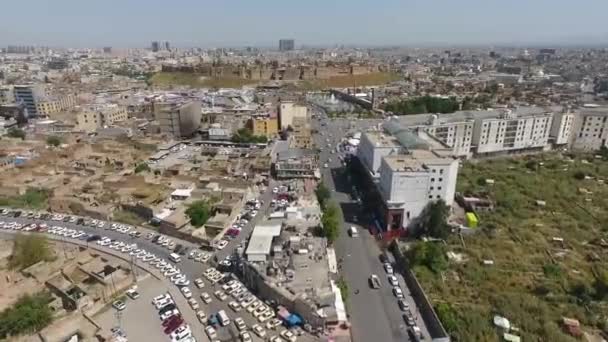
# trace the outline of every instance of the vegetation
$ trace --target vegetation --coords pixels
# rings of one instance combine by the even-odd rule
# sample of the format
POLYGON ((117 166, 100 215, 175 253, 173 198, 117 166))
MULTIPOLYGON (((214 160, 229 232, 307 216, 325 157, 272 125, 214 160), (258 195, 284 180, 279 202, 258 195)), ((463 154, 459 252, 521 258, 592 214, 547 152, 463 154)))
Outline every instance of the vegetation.
POLYGON ((327 204, 323 210, 323 214, 321 219, 323 236, 327 239, 330 246, 336 240, 339 235, 340 219, 340 214, 337 205, 333 202, 327 204))
POLYGON ((34 333, 46 327, 52 320, 52 311, 49 305, 50 297, 47 293, 40 293, 33 295, 24 295, 16 302, 14 306, 5 310, 0 313, 0 339, 5 339, 11 336, 34 333))
POLYGON ((315 191, 316 196, 321 208, 324 209, 327 202, 330 198, 331 194, 329 189, 325 186, 323 182, 319 182, 315 191))
POLYGON ((452 113, 460 109, 460 103, 455 97, 445 98, 430 96, 423 96, 410 99, 391 102, 387 103, 384 107, 385 110, 395 113, 397 115, 421 114, 424 113, 452 113))
POLYGON ((13 251, 9 260, 9 267, 12 269, 16 269, 21 270, 33 265, 41 261, 49 261, 53 259, 53 253, 48 243, 48 240, 42 236, 38 235, 19 235, 15 238, 13 251))
POLYGON ((419 232, 434 238, 442 239, 446 239, 450 232, 450 228, 447 223, 447 219, 449 215, 449 208, 442 199, 437 201, 428 203, 421 225, 422 226, 419 232))
POLYGON ((130 211, 122 210, 116 210, 112 213, 112 217, 114 221, 120 222, 131 225, 135 226, 139 226, 145 223, 145 222, 146 221, 136 214, 130 211))
POLYGON ((268 140, 266 136, 255 136, 251 130, 247 128, 240 128, 242 129, 238 129, 236 133, 231 138, 232 142, 239 143, 266 143, 269 141, 268 140))
POLYGON ((18 128, 12 127, 14 128, 10 128, 7 133, 7 136, 13 138, 20 138, 21 140, 25 140, 26 134, 24 130, 18 128))
POLYGON ((47 145, 55 147, 58 147, 61 143, 62 141, 60 137, 56 136, 48 136, 46 140, 47 145))
POLYGON ((191 203, 185 213, 190 218, 190 222, 192 226, 197 227, 201 227, 207 222, 211 215, 211 207, 208 201, 204 200, 202 200, 191 203))
POLYGON ((608 173, 608 161, 589 155, 575 155, 567 156, 551 153, 537 156, 486 160, 464 163, 459 172, 457 190, 465 195, 489 198, 495 202, 495 211, 478 212, 480 226, 475 234, 459 236, 455 234, 450 235, 442 242, 418 242, 408 253, 412 261, 412 269, 433 303, 442 322, 455 341, 500 341, 501 337, 492 325, 492 316, 498 314, 507 318, 521 331, 517 334, 525 341, 576 341, 563 332, 559 325, 562 316, 579 319, 585 330, 606 329, 608 284, 606 249, 601 247, 601 239, 608 239, 608 187, 603 181, 608 173), (459 255, 458 260, 447 259, 447 251, 459 255), (540 208, 536 203, 537 199, 545 201, 546 205, 540 208), (492 265, 483 264, 487 260, 493 261, 492 265), (494 179, 493 185, 484 179, 494 179))
POLYGON ((148 172, 151 170, 148 164, 144 162, 142 162, 137 165, 134 171, 136 174, 139 173, 144 172, 148 172))
POLYGON ((30 188, 26 190, 25 194, 6 197, 0 197, 0 206, 7 207, 17 208, 34 209, 43 209, 47 207, 50 194, 49 190, 43 189, 30 188))
POLYGON ((346 281, 343 277, 340 277, 337 282, 337 287, 340 289, 341 293, 342 300, 346 303, 348 298, 348 294, 349 289, 348 285, 346 281))
POLYGON ((149 82, 151 85, 158 86, 187 86, 195 88, 239 88, 246 85, 255 84, 255 81, 234 77, 219 77, 221 78, 206 77, 200 74, 184 72, 158 72, 150 77, 149 82))

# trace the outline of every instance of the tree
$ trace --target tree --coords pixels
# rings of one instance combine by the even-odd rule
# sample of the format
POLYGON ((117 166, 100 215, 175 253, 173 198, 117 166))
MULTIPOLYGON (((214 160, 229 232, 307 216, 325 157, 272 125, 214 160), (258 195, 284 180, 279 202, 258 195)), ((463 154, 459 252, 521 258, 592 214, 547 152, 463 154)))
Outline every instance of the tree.
POLYGON ((25 131, 22 130, 18 128, 12 127, 14 128, 9 129, 7 133, 7 136, 14 138, 20 138, 21 140, 25 140, 26 135, 25 131))
POLYGON ((414 245, 414 247, 409 251, 408 256, 412 263, 415 265, 423 266, 436 273, 439 273, 447 269, 448 264, 446 255, 442 245, 435 242, 424 242, 420 241, 414 245))
POLYGON ((46 293, 40 293, 33 295, 25 295, 18 299, 14 306, 5 310, 0 313, 0 339, 5 339, 10 336, 14 336, 24 334, 30 334, 39 331, 48 325, 52 320, 53 314, 49 305, 50 301, 50 296, 46 293))
POLYGON ((186 215, 190 218, 190 222, 192 226, 196 227, 200 227, 204 225, 208 220, 210 218, 211 212, 210 206, 208 202, 204 200, 200 200, 193 203, 189 205, 188 209, 185 211, 186 215))
POLYGON ((327 239, 329 244, 333 244, 333 243, 337 238, 339 234, 340 221, 339 216, 339 211, 336 204, 332 202, 333 203, 328 204, 324 210, 322 215, 321 222, 323 230, 323 234, 327 239))
POLYGON ((148 172, 150 171, 150 168, 148 164, 144 162, 138 164, 135 169, 134 171, 135 173, 148 172))
POLYGON ((232 136, 231 141, 237 143, 267 143, 268 140, 266 136, 259 136, 253 135, 253 132, 248 128, 241 128, 232 136))
POLYGON ((429 203, 424 211, 421 224, 422 224, 421 232, 435 238, 442 239, 446 239, 450 233, 451 230, 447 222, 447 220, 449 213, 449 208, 441 198, 440 200, 429 203))
POLYGON ((38 235, 18 235, 15 239, 13 251, 9 260, 9 267, 12 269, 24 269, 41 261, 48 261, 53 259, 53 255, 46 238, 38 235))
POLYGON ((328 199, 330 198, 331 194, 329 190, 324 184, 323 182, 320 182, 317 187, 315 191, 317 198, 321 208, 323 209, 328 199))
POLYGON ((48 136, 46 140, 47 145, 55 147, 59 146, 61 143, 61 138, 57 136, 48 136))

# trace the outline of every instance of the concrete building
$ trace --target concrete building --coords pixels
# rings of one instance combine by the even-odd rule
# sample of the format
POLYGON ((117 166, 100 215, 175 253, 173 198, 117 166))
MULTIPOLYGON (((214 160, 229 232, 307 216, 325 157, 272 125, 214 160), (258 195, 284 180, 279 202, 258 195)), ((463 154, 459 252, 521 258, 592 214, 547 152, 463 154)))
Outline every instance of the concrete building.
POLYGON ((250 128, 255 136, 265 136, 268 138, 272 138, 278 134, 278 119, 270 117, 264 117, 262 118, 259 117, 255 118, 251 118, 248 123, 250 128))
POLYGON ((295 49, 295 41, 292 39, 282 39, 280 40, 279 41, 279 51, 291 51, 295 49))
POLYGON ((101 116, 99 112, 87 111, 77 113, 76 118, 76 125, 75 130, 85 132, 89 133, 94 132, 99 128, 102 127, 101 122, 101 116))
POLYGON ((15 98, 13 88, 12 86, 0 86, 0 105, 6 104, 10 104, 15 102, 15 98))
POLYGON ((359 145, 357 149, 357 155, 362 163, 374 178, 380 177, 379 171, 382 158, 391 155, 404 153, 404 150, 396 137, 377 131, 372 131, 362 134, 359 145))
POLYGON ((571 129, 572 138, 572 143, 571 147, 576 150, 593 151, 599 150, 603 146, 608 147, 607 143, 608 135, 608 107, 588 104, 577 110, 577 113, 571 129))
POLYGON ((120 106, 116 104, 104 104, 102 105, 95 105, 85 109, 77 114, 76 119, 77 122, 76 129, 80 131, 93 132, 100 128, 107 126, 110 126, 118 122, 125 122, 128 118, 128 113, 125 107, 120 106))
POLYGON ((553 143, 554 147, 560 146, 564 146, 570 143, 573 133, 573 128, 575 120, 575 114, 566 109, 561 112, 554 114, 551 126, 550 135, 550 141, 553 143))
POLYGON ((62 95, 53 97, 49 96, 45 96, 37 101, 36 106, 36 110, 38 115, 47 116, 68 110, 72 108, 76 105, 76 97, 71 94, 62 95))
POLYGON ((320 176, 318 169, 318 156, 310 150, 288 148, 287 150, 281 151, 277 154, 274 167, 276 176, 279 179, 308 178, 319 178, 320 176))
POLYGON ((46 95, 46 91, 42 85, 15 85, 13 89, 14 89, 14 96, 16 101, 24 104, 27 110, 28 117, 34 117, 39 115, 37 109, 37 102, 46 95))
POLYGON ((293 132, 290 135, 290 146, 293 148, 309 149, 312 148, 312 134, 310 122, 308 117, 302 117, 298 116, 293 118, 292 123, 293 132))
POLYGON ((306 106, 299 105, 293 102, 281 102, 279 105, 279 124, 280 130, 284 130, 291 126, 293 127, 293 120, 297 117, 304 118, 308 118, 308 110, 306 106))
POLYGON ((414 223, 430 202, 442 199, 449 205, 453 204, 459 163, 457 158, 441 154, 435 151, 418 149, 409 151, 405 154, 387 156, 382 158, 380 169, 379 189, 384 200, 385 210, 385 225, 390 229, 406 228, 414 223))
POLYGON ((194 100, 188 100, 180 98, 178 99, 166 100, 162 102, 154 102, 154 109, 155 119, 159 124, 161 134, 166 134, 178 139, 190 137, 197 131, 200 125, 202 113, 201 112, 201 102, 194 100))

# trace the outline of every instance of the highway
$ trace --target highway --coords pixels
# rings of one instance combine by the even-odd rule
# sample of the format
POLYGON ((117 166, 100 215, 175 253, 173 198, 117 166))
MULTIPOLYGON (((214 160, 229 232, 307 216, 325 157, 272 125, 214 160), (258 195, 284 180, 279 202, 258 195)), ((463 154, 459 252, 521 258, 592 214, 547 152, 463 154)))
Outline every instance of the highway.
MULTIPOLYGON (((375 239, 367 230, 369 225, 361 222, 361 207, 350 199, 350 193, 342 192, 353 187, 341 172, 342 166, 335 149, 338 142, 349 132, 360 132, 375 126, 383 120, 375 119, 367 120, 327 119, 322 117, 313 122, 313 128, 318 132, 313 137, 316 145, 321 148, 320 159, 323 181, 330 191, 332 199, 339 204, 343 215, 344 225, 335 244, 337 257, 343 261, 341 272, 349 287, 348 306, 352 328, 352 336, 354 342, 377 341, 410 341, 405 322, 387 280, 387 275, 379 259, 381 251, 375 239), (370 288, 367 281, 371 274, 377 274, 383 286, 377 290, 370 288), (347 231, 350 226, 358 226, 359 238, 353 238, 348 235, 347 231), (332 148, 328 147, 328 138, 332 148), (356 223, 353 218, 358 215, 356 223), (323 167, 326 162, 329 168, 323 167), (355 289, 360 292, 355 295, 355 289)), ((397 276, 414 316, 418 316, 416 307, 401 276, 397 276)), ((417 317, 418 325, 424 327, 423 322, 417 317)))

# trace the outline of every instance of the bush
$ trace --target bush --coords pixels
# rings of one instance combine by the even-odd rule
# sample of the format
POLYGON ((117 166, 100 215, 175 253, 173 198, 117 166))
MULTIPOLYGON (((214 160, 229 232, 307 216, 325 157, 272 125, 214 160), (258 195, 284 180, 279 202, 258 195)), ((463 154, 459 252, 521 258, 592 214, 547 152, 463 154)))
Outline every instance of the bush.
POLYGON ((231 141, 237 143, 267 143, 268 141, 267 137, 265 136, 255 136, 251 130, 247 128, 241 128, 232 136, 231 141))
POLYGON ((24 334, 31 334, 41 330, 49 324, 52 320, 52 310, 48 304, 50 301, 50 296, 45 293, 41 293, 34 295, 25 295, 18 300, 13 307, 5 310, 0 313, 0 339, 5 339, 10 336, 14 336, 24 334))
POLYGON ((150 171, 150 168, 148 164, 146 163, 141 163, 137 165, 134 171, 135 173, 148 172, 150 171))
POLYGON ((189 206, 185 213, 189 216, 191 225, 195 227, 200 227, 204 225, 209 219, 211 214, 211 210, 208 202, 203 200, 197 201, 189 205, 189 206))
POLYGON ((327 239, 329 244, 333 244, 333 243, 337 238, 339 234, 340 221, 339 216, 339 212, 336 203, 331 203, 324 209, 321 221, 323 230, 323 234, 327 239))
POLYGON ((23 208, 42 209, 46 207, 48 199, 50 195, 48 190, 44 189, 28 188, 25 194, 17 196, 7 197, 0 197, 0 206, 19 208, 23 208))
POLYGON ((62 142, 60 137, 56 136, 48 136, 46 140, 47 145, 55 147, 59 146, 61 143, 62 142))
POLYGON ((409 251, 409 258, 414 265, 424 266, 435 273, 439 273, 447 269, 448 266, 447 259, 443 246, 438 243, 432 242, 419 242, 409 251))
POLYGON ((573 177, 578 180, 584 180, 586 175, 585 173, 581 171, 578 171, 574 173, 573 177))
POLYGON ((21 270, 33 265, 41 261, 48 261, 53 259, 52 252, 46 238, 38 235, 18 235, 15 239, 14 248, 9 260, 9 267, 12 269, 17 269, 21 270))
POLYGON ((384 109, 399 115, 430 113, 452 113, 460 109, 460 102, 455 98, 444 98, 429 96, 424 96, 411 99, 391 102, 385 105, 384 109))
POLYGON ((19 138, 22 140, 24 140, 26 136, 26 132, 18 128, 14 128, 14 127, 10 129, 9 129, 7 133, 7 136, 14 138, 19 138))
POLYGON ((330 198, 331 194, 329 190, 324 184, 323 182, 320 182, 317 187, 315 191, 316 196, 321 208, 323 209, 328 199, 330 198))

